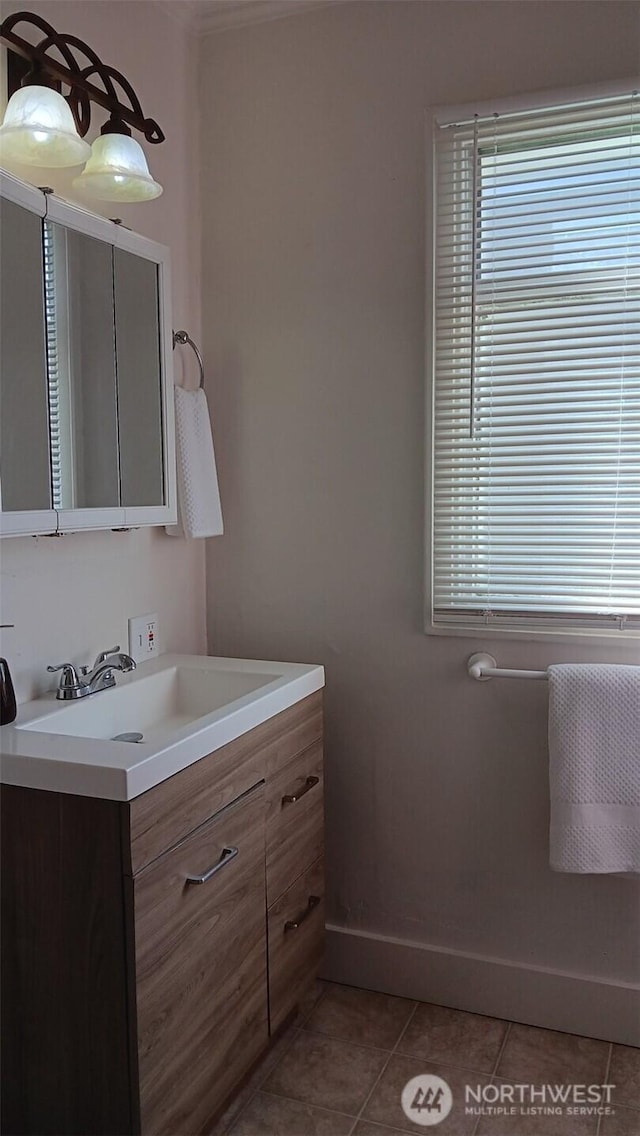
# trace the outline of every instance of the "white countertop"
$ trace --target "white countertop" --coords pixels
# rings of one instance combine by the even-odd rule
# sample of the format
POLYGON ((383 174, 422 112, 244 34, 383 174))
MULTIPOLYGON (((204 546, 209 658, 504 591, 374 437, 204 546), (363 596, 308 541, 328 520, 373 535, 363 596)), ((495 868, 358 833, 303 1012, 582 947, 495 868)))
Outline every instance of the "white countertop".
MULTIPOLYGON (((142 664, 130 674, 116 674, 116 687, 72 702, 57 701, 54 693, 19 707, 15 723, 0 728, 0 780, 6 784, 123 801, 132 799, 325 686, 323 666, 187 655, 164 655, 142 664), (258 683, 257 688, 225 702, 214 709, 185 723, 185 714, 168 712, 160 725, 143 730, 144 740, 136 744, 113 741, 111 733, 91 737, 92 705, 101 722, 110 722, 110 712, 126 698, 130 713, 138 695, 142 706, 145 687, 135 685, 175 667, 182 683, 189 683, 191 671, 201 691, 210 681, 213 691, 217 680, 232 692, 234 680, 258 683)), ((121 732, 116 713, 113 724, 114 732, 121 732)), ((138 728, 127 724, 124 729, 138 728)))

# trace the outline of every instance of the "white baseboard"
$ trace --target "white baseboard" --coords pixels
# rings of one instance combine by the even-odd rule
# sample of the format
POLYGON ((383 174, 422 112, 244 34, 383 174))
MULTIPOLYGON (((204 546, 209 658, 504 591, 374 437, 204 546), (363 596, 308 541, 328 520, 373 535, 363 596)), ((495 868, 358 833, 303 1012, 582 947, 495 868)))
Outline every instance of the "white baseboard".
POLYGON ((322 976, 329 980, 542 1027, 640 1047, 640 986, 558 971, 394 938, 328 924, 325 962, 322 976))

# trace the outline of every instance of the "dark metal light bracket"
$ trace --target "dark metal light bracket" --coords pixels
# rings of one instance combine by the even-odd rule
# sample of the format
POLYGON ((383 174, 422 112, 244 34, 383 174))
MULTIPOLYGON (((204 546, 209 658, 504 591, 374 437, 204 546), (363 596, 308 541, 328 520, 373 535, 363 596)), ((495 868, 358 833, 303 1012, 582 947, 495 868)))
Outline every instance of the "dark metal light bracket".
MULTIPOLYGON (((91 102, 97 103, 109 112, 111 119, 122 133, 123 123, 141 132, 149 143, 161 143, 166 137, 157 122, 144 116, 140 102, 132 86, 120 72, 103 63, 91 47, 75 36, 59 33, 43 18, 31 12, 17 12, 7 17, 0 25, 0 40, 9 50, 28 60, 32 65, 29 74, 36 83, 39 75, 52 85, 62 84, 70 89, 66 95, 79 135, 84 137, 89 129, 91 117, 91 102), (45 36, 37 43, 31 43, 13 30, 21 22, 41 30, 45 36), (57 51, 64 62, 51 55, 51 51, 57 51), (92 82, 93 77, 100 80, 102 88, 92 82)), ((15 92, 10 89, 9 96, 15 92)))

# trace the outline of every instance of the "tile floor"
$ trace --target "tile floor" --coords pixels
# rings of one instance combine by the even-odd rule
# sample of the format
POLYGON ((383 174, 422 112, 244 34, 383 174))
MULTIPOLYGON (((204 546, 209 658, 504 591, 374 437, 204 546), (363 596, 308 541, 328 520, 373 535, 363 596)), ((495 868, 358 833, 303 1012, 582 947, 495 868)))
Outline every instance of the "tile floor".
POLYGON ((272 1049, 215 1129, 214 1136, 390 1136, 394 1133, 419 1132, 459 1136, 640 1136, 640 1049, 546 1030, 345 986, 317 982, 295 1022, 272 1049), (497 1084, 501 1082, 615 1084, 612 1116, 490 1117, 467 1116, 459 1103, 464 1084, 497 1084), (429 1072, 439 1075, 450 1085, 455 1101, 449 1116, 436 1126, 417 1125, 407 1118, 400 1105, 401 1090, 412 1077, 429 1072))

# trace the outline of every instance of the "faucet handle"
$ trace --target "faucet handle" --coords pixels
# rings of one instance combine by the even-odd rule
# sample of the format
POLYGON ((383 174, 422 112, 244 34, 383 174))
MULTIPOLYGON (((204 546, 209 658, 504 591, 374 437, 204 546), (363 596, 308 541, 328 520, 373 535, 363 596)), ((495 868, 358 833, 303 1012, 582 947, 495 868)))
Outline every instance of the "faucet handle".
POLYGON ((105 662, 109 656, 120 651, 120 645, 115 646, 100 653, 97 656, 92 669, 94 670, 105 662))
POLYGON ((55 665, 49 665, 46 670, 51 673, 62 671, 59 688, 61 690, 79 686, 80 682, 77 671, 73 664, 67 663, 63 663, 55 665))

